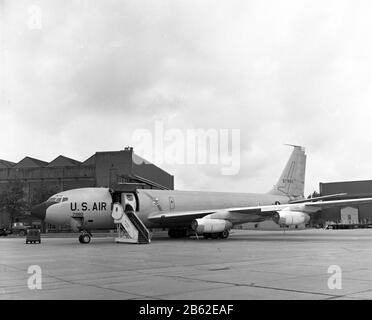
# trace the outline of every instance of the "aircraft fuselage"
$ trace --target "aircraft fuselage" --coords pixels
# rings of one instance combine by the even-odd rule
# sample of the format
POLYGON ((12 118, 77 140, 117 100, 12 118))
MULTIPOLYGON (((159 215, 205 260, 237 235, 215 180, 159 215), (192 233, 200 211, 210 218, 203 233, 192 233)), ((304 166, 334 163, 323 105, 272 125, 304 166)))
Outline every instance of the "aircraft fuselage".
MULTIPOLYGON (((241 207, 265 205, 270 205, 279 203, 283 204, 288 202, 289 198, 284 196, 265 194, 214 192, 182 191, 167 190, 140 189, 133 193, 135 200, 136 213, 147 228, 156 228, 189 227, 193 219, 186 217, 172 221, 163 222, 158 220, 155 222, 151 221, 152 216, 161 214, 163 212, 169 214, 188 211, 221 209, 235 207, 241 207)), ((88 230, 97 229, 111 229, 115 228, 114 220, 111 216, 113 197, 108 188, 82 188, 61 192, 47 201, 54 202, 46 208, 45 219, 48 223, 59 225, 70 225, 77 221, 83 223, 80 227, 88 230)), ((233 224, 260 221, 265 220, 262 216, 251 214, 247 215, 243 214, 240 216, 235 214, 236 222, 232 221, 233 224)))

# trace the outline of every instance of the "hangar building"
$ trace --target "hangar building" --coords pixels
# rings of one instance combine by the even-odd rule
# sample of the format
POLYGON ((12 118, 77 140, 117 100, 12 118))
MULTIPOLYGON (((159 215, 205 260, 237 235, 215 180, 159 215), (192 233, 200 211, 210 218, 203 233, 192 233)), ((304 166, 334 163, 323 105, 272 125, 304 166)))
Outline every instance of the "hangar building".
MULTIPOLYGON (((360 205, 341 208, 330 208, 322 210, 322 218, 318 217, 320 220, 343 224, 355 224, 353 223, 365 224, 372 223, 372 204, 362 204, 360 205)), ((372 180, 362 180, 360 181, 348 181, 340 182, 320 183, 319 186, 320 195, 323 196, 342 193, 347 193, 347 195, 341 198, 357 198, 372 197, 372 180)))
MULTIPOLYGON (((0 160, 0 195, 6 190, 15 182, 21 183, 25 195, 24 199, 28 207, 46 200, 51 195, 64 190, 86 187, 97 187, 124 188, 130 190, 138 188, 167 189, 174 189, 174 177, 160 168, 138 156, 133 152, 133 148, 128 147, 123 150, 106 152, 97 152, 87 159, 82 162, 60 155, 50 162, 46 162, 41 160, 32 158, 27 156, 17 163, 4 160, 0 160)), ((0 212, 0 226, 8 226, 10 223, 10 215, 6 212, 0 212)), ((46 226, 46 229, 53 229, 53 226, 46 226)))

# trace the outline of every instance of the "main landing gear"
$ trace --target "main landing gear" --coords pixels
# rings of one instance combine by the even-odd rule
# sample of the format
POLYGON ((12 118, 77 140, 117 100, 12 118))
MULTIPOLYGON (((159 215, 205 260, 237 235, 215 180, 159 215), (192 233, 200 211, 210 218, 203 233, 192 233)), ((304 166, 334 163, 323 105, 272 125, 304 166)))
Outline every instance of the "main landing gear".
MULTIPOLYGON (((170 238, 184 238, 194 234, 189 234, 188 230, 186 229, 169 229, 168 234, 170 238)), ((227 239, 229 235, 229 230, 223 230, 225 231, 214 233, 204 233, 203 236, 206 239, 212 238, 213 239, 227 239)))
POLYGON ((79 242, 83 244, 87 244, 90 243, 92 235, 89 231, 84 230, 79 237, 79 242))
POLYGON ((203 236, 205 239, 213 238, 211 239, 219 239, 217 238, 223 239, 227 239, 229 235, 229 230, 225 230, 219 233, 204 233, 203 236))

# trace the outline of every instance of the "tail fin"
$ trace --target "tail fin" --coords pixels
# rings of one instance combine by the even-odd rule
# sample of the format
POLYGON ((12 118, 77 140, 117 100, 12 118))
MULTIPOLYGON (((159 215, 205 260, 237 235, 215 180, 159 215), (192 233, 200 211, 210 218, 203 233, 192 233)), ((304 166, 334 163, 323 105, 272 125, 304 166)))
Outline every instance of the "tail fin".
POLYGON ((284 195, 289 197, 292 199, 303 198, 304 196, 305 168, 306 170, 306 159, 305 148, 300 146, 290 145, 294 147, 294 148, 290 157, 278 181, 269 194, 278 195, 284 195))

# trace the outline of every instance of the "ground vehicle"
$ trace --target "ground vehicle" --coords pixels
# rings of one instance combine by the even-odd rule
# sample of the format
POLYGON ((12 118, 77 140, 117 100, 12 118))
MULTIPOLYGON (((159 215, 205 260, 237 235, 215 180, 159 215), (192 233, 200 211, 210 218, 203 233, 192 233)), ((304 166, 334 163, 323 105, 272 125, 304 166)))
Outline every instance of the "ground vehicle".
POLYGON ((41 243, 40 230, 41 229, 32 228, 27 230, 26 240, 26 244, 31 243, 37 243, 35 242, 41 243))
POLYGON ((14 222, 12 226, 12 232, 15 234, 19 234, 21 236, 25 236, 27 234, 27 230, 31 227, 26 225, 22 222, 14 222))
POLYGON ((6 236, 12 233, 12 231, 6 228, 0 228, 0 236, 6 236))

